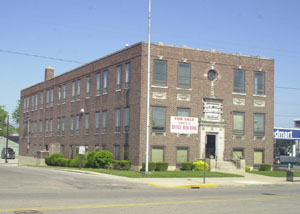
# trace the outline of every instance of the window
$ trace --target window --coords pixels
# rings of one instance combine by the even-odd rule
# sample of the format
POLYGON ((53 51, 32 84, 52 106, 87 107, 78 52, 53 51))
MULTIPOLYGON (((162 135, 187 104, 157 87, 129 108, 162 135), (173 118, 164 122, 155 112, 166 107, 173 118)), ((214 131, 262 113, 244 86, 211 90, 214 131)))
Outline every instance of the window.
POLYGON ((180 146, 178 149, 177 147, 176 154, 176 161, 177 165, 181 165, 181 163, 186 162, 188 162, 188 148, 184 147, 181 148, 180 146))
POLYGON ((131 65, 130 63, 126 63, 125 68, 126 69, 125 72, 125 88, 130 88, 130 84, 131 72, 131 65))
POLYGON ((243 158, 244 157, 243 150, 244 149, 233 149, 233 160, 239 160, 243 158))
POLYGON ((77 84, 77 99, 80 99, 81 91, 81 79, 78 79, 77 84))
POLYGON ((40 94, 41 100, 41 104, 40 108, 42 109, 44 105, 44 92, 41 92, 40 94))
POLYGON ((66 101, 66 94, 67 86, 65 83, 63 86, 63 103, 67 102, 66 101))
POLYGON ((152 150, 152 162, 163 162, 164 160, 164 148, 162 147, 153 147, 152 150))
POLYGON ((33 153, 35 157, 37 154, 36 145, 35 143, 33 146, 33 153))
POLYGON ((85 116, 85 134, 89 134, 89 113, 86 113, 85 116))
POLYGON ((72 101, 75 100, 75 95, 76 87, 75 89, 76 85, 74 84, 76 84, 74 80, 72 83, 72 101))
POLYGON ((62 120, 62 136, 66 135, 65 134, 65 117, 63 117, 62 120))
POLYGON ((61 154, 65 155, 64 154, 65 150, 64 152, 65 148, 64 144, 62 144, 61 147, 61 154))
POLYGON ((104 81, 103 85, 104 89, 103 88, 105 94, 106 93, 108 92, 108 71, 104 71, 104 81))
POLYGON ((95 147, 95 151, 99 151, 100 150, 99 145, 96 145, 95 147))
POLYGON ((75 116, 71 115, 71 121, 70 130, 70 134, 73 135, 74 133, 74 117, 75 116))
POLYGON ((121 89, 122 75, 122 66, 118 66, 117 69, 117 77, 116 90, 117 90, 121 89))
POLYGON ((32 103, 31 110, 33 111, 34 110, 35 100, 35 96, 33 94, 32 99, 32 103))
POLYGON ((165 107, 153 107, 152 110, 152 131, 155 132, 164 132, 165 130, 165 107))
POLYGON ((233 112, 233 135, 240 135, 240 136, 244 135, 244 125, 245 117, 245 113, 241 112, 233 112))
POLYGON ((53 121, 51 118, 50 123, 49 132, 49 136, 52 136, 53 130, 53 121))
POLYGON ((255 150, 254 153, 254 165, 259 165, 263 163, 263 150, 255 150))
POLYGON ((76 134, 79 135, 80 131, 80 115, 76 115, 76 134))
POLYGON ((47 93, 46 102, 46 107, 49 107, 50 95, 49 88, 46 93, 47 93))
POLYGON ((30 103, 28 102, 30 102, 30 98, 28 96, 27 99, 27 112, 29 112, 29 107, 30 103))
POLYGON ((99 133, 99 124, 100 120, 99 122, 100 118, 100 112, 96 112, 95 117, 95 132, 98 133, 99 133))
POLYGON ((40 126, 39 133, 40 131, 40 136, 42 136, 43 132, 43 121, 41 119, 39 123, 41 124, 39 124, 40 126))
POLYGON ((129 160, 129 147, 126 143, 126 145, 124 145, 124 160, 129 160))
POLYGON ((124 109, 124 132, 129 132, 130 118, 130 108, 128 107, 124 109))
POLYGON ((57 135, 60 136, 60 118, 57 118, 57 135))
POLYGON ((89 97, 90 95, 90 85, 91 81, 90 76, 87 76, 86 79, 87 83, 86 81, 86 97, 89 97))
POLYGON ((179 63, 178 66, 178 87, 181 88, 187 89, 191 88, 190 83, 190 64, 184 63, 179 63))
POLYGON ((241 93, 245 93, 244 80, 244 70, 239 69, 235 69, 237 70, 234 70, 234 92, 241 93))
POLYGON ((59 86, 58 89, 58 104, 61 104, 61 86, 59 86))
POLYGON ((114 131, 119 132, 120 132, 120 109, 116 109, 115 114, 115 126, 116 130, 114 131))
POLYGON ((186 108, 178 108, 177 111, 177 116, 188 117, 190 117, 190 109, 186 108))
POLYGON ((46 120, 45 134, 45 136, 48 136, 48 120, 46 120))
POLYGON ((24 98, 23 101, 24 102, 23 105, 23 113, 27 112, 26 111, 26 98, 24 98))
POLYGON ((261 113, 255 113, 254 116, 254 136, 256 136, 261 137, 265 135, 265 115, 261 113))
POLYGON ((97 73, 97 79, 96 90, 96 94, 99 95, 101 90, 101 73, 99 73, 101 72, 97 73))
POLYGON ((53 87, 50 91, 50 106, 53 106, 53 98, 54 94, 54 90, 53 87))
POLYGON ((107 121, 106 119, 107 115, 107 111, 103 111, 102 122, 102 133, 106 133, 107 129, 107 123, 106 125, 107 121))
POLYGON ((154 85, 157 86, 165 86, 167 85, 166 78, 166 61, 158 60, 154 60, 154 85))
POLYGON ((264 87, 265 89, 264 83, 265 85, 265 73, 263 72, 255 72, 254 90, 254 94, 259 95, 263 95, 265 94, 265 90, 264 87))
POLYGON ((35 97, 35 110, 39 109, 38 108, 38 94, 36 94, 35 97))
POLYGON ((120 147, 121 146, 117 145, 115 147, 115 160, 120 160, 120 147))
POLYGON ((36 138, 37 134, 37 121, 35 121, 34 124, 34 135, 36 138))

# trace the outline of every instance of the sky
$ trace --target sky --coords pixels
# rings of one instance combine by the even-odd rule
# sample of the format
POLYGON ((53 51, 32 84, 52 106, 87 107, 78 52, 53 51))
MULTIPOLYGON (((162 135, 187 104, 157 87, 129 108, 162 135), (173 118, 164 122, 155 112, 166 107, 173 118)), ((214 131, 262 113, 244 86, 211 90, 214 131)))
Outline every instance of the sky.
MULTIPOLYGON (((56 76, 99 58, 125 47, 125 44, 134 44, 148 39, 148 0, 53 0, 49 1, 41 0, 0 0, 0 105, 4 105, 6 110, 11 114, 16 107, 21 90, 44 80, 44 69, 48 66, 54 67, 56 76), (67 61, 28 56, 29 55, 42 56, 50 58, 65 59, 67 61), (28 55, 16 54, 23 53, 28 55)), ((293 120, 300 117, 300 15, 299 11, 300 1, 296 0, 190 0, 152 0, 151 35, 151 42, 163 42, 164 44, 180 46, 185 45, 189 47, 233 53, 241 53, 246 55, 267 57, 275 59, 275 96, 274 127, 293 127, 293 120)))

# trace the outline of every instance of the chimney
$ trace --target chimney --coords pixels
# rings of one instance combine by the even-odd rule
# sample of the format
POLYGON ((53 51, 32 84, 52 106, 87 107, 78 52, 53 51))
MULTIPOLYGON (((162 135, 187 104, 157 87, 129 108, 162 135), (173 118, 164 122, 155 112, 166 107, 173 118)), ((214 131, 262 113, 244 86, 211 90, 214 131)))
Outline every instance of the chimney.
POLYGON ((53 78, 54 78, 54 68, 50 66, 48 66, 45 70, 45 81, 47 81, 53 78))

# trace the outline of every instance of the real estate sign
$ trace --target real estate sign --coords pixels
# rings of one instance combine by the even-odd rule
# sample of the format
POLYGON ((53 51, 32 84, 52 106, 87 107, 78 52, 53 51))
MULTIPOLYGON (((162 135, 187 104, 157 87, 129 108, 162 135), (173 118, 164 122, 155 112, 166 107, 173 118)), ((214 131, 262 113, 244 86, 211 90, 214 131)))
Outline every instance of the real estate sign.
POLYGON ((175 116, 171 116, 170 131, 171 133, 186 134, 197 134, 198 132, 198 118, 194 117, 187 117, 175 116))

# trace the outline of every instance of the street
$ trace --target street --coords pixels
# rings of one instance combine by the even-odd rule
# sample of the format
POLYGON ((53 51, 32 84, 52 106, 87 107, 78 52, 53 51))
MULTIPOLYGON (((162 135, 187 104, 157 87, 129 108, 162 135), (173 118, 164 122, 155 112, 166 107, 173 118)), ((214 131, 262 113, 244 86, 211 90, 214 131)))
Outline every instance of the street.
POLYGON ((8 167, 0 166, 0 198, 0 213, 45 213, 49 214, 60 213, 120 213, 124 214, 129 213, 133 214, 142 213, 170 213, 174 214, 185 213, 283 213, 299 213, 300 207, 300 185, 290 185, 239 187, 187 189, 162 189, 136 182, 132 179, 121 178, 114 176, 100 174, 96 175, 40 168, 20 167, 8 167))

